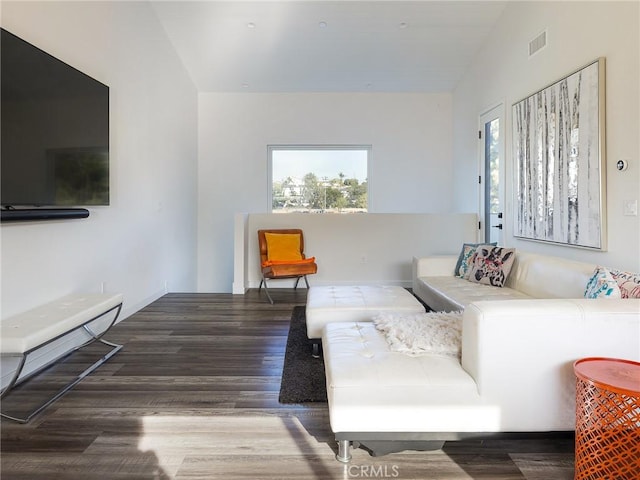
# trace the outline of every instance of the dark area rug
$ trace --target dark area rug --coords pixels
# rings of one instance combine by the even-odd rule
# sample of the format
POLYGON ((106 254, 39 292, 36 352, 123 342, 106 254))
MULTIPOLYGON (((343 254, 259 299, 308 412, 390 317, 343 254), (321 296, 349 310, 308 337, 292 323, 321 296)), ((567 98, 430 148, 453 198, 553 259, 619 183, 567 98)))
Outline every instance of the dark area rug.
POLYGON ((311 342, 307 337, 306 329, 305 306, 297 306, 293 309, 287 342, 279 398, 279 402, 285 404, 294 404, 314 402, 327 402, 323 355, 318 358, 313 358, 311 342))

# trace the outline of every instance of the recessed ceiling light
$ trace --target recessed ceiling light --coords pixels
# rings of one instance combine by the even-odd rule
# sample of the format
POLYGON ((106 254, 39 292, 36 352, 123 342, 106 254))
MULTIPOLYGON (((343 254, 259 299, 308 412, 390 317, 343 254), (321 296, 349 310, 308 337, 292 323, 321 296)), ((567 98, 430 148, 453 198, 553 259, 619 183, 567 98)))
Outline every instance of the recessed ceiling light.
POLYGON ((256 27, 255 23, 251 22, 250 22, 248 23, 247 24, 247 28, 252 29, 256 27))
POLYGON ((320 28, 326 28, 327 26, 327 22, 325 21, 320 21, 319 24, 318 24, 320 28))

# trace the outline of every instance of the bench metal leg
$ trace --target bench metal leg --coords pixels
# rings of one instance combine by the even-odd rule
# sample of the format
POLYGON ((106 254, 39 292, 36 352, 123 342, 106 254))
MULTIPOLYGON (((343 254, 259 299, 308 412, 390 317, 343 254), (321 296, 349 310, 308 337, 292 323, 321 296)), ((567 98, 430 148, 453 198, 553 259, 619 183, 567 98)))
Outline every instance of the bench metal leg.
MULTIPOLYGON (((70 390, 87 376, 107 361, 121 349, 124 345, 118 345, 100 359, 77 376, 73 381, 69 383, 59 391, 52 397, 33 410, 24 418, 15 417, 4 413, 0 413, 2 417, 21 423, 27 423, 35 416, 57 400, 70 390)), ((111 342, 100 341, 106 344, 111 342)), ((71 353, 76 351, 75 349, 71 353)))
POLYGON ((7 386, 0 393, 0 400, 12 389, 17 382, 26 362, 27 353, 19 355, 4 355, 10 357, 20 357, 20 360, 17 366, 13 376, 11 380, 7 386))
MULTIPOLYGON (((109 352, 81 373, 73 380, 65 386, 52 397, 29 413, 24 419, 0 412, 0 416, 23 424, 29 422, 29 420, 53 403, 76 385, 83 379, 107 361, 121 349, 123 345, 117 344, 101 339, 111 328, 115 323, 121 311, 122 304, 92 319, 81 326, 91 337, 91 339, 75 348, 65 355, 65 357, 97 341, 113 348, 109 352), (101 334, 96 334, 89 328, 88 324, 115 310, 116 309, 113 319, 101 334)), ((6 396, 9 392, 16 384, 24 368, 26 361, 27 355, 47 344, 43 344, 33 350, 24 353, 9 384, 0 394, 0 399, 6 396)), ((58 360, 58 358, 40 368, 25 378, 20 381, 24 381, 40 372, 58 360)), ((75 329, 66 333, 68 334, 76 330, 75 329)))

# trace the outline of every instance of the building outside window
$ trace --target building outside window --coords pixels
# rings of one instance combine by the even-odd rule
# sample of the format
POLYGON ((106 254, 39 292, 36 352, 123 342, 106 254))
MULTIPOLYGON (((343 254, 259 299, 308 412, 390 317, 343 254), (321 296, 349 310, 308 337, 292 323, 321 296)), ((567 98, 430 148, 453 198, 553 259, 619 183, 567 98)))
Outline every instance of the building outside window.
POLYGON ((359 213, 368 211, 368 161, 372 146, 297 146, 269 146, 270 205, 273 213, 305 212, 318 213, 359 213))

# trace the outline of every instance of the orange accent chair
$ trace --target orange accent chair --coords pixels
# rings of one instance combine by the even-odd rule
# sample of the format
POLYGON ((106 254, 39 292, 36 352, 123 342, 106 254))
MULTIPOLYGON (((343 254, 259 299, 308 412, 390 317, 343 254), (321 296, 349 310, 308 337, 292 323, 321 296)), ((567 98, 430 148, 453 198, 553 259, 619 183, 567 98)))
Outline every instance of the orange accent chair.
POLYGON ((310 287, 306 276, 317 273, 317 265, 314 257, 306 258, 304 251, 304 237, 302 229, 267 229, 258 231, 258 235, 262 277, 259 288, 259 292, 264 282, 266 293, 270 303, 274 303, 267 286, 267 279, 296 279, 294 289, 297 288, 300 278, 304 278, 307 288, 310 287))

